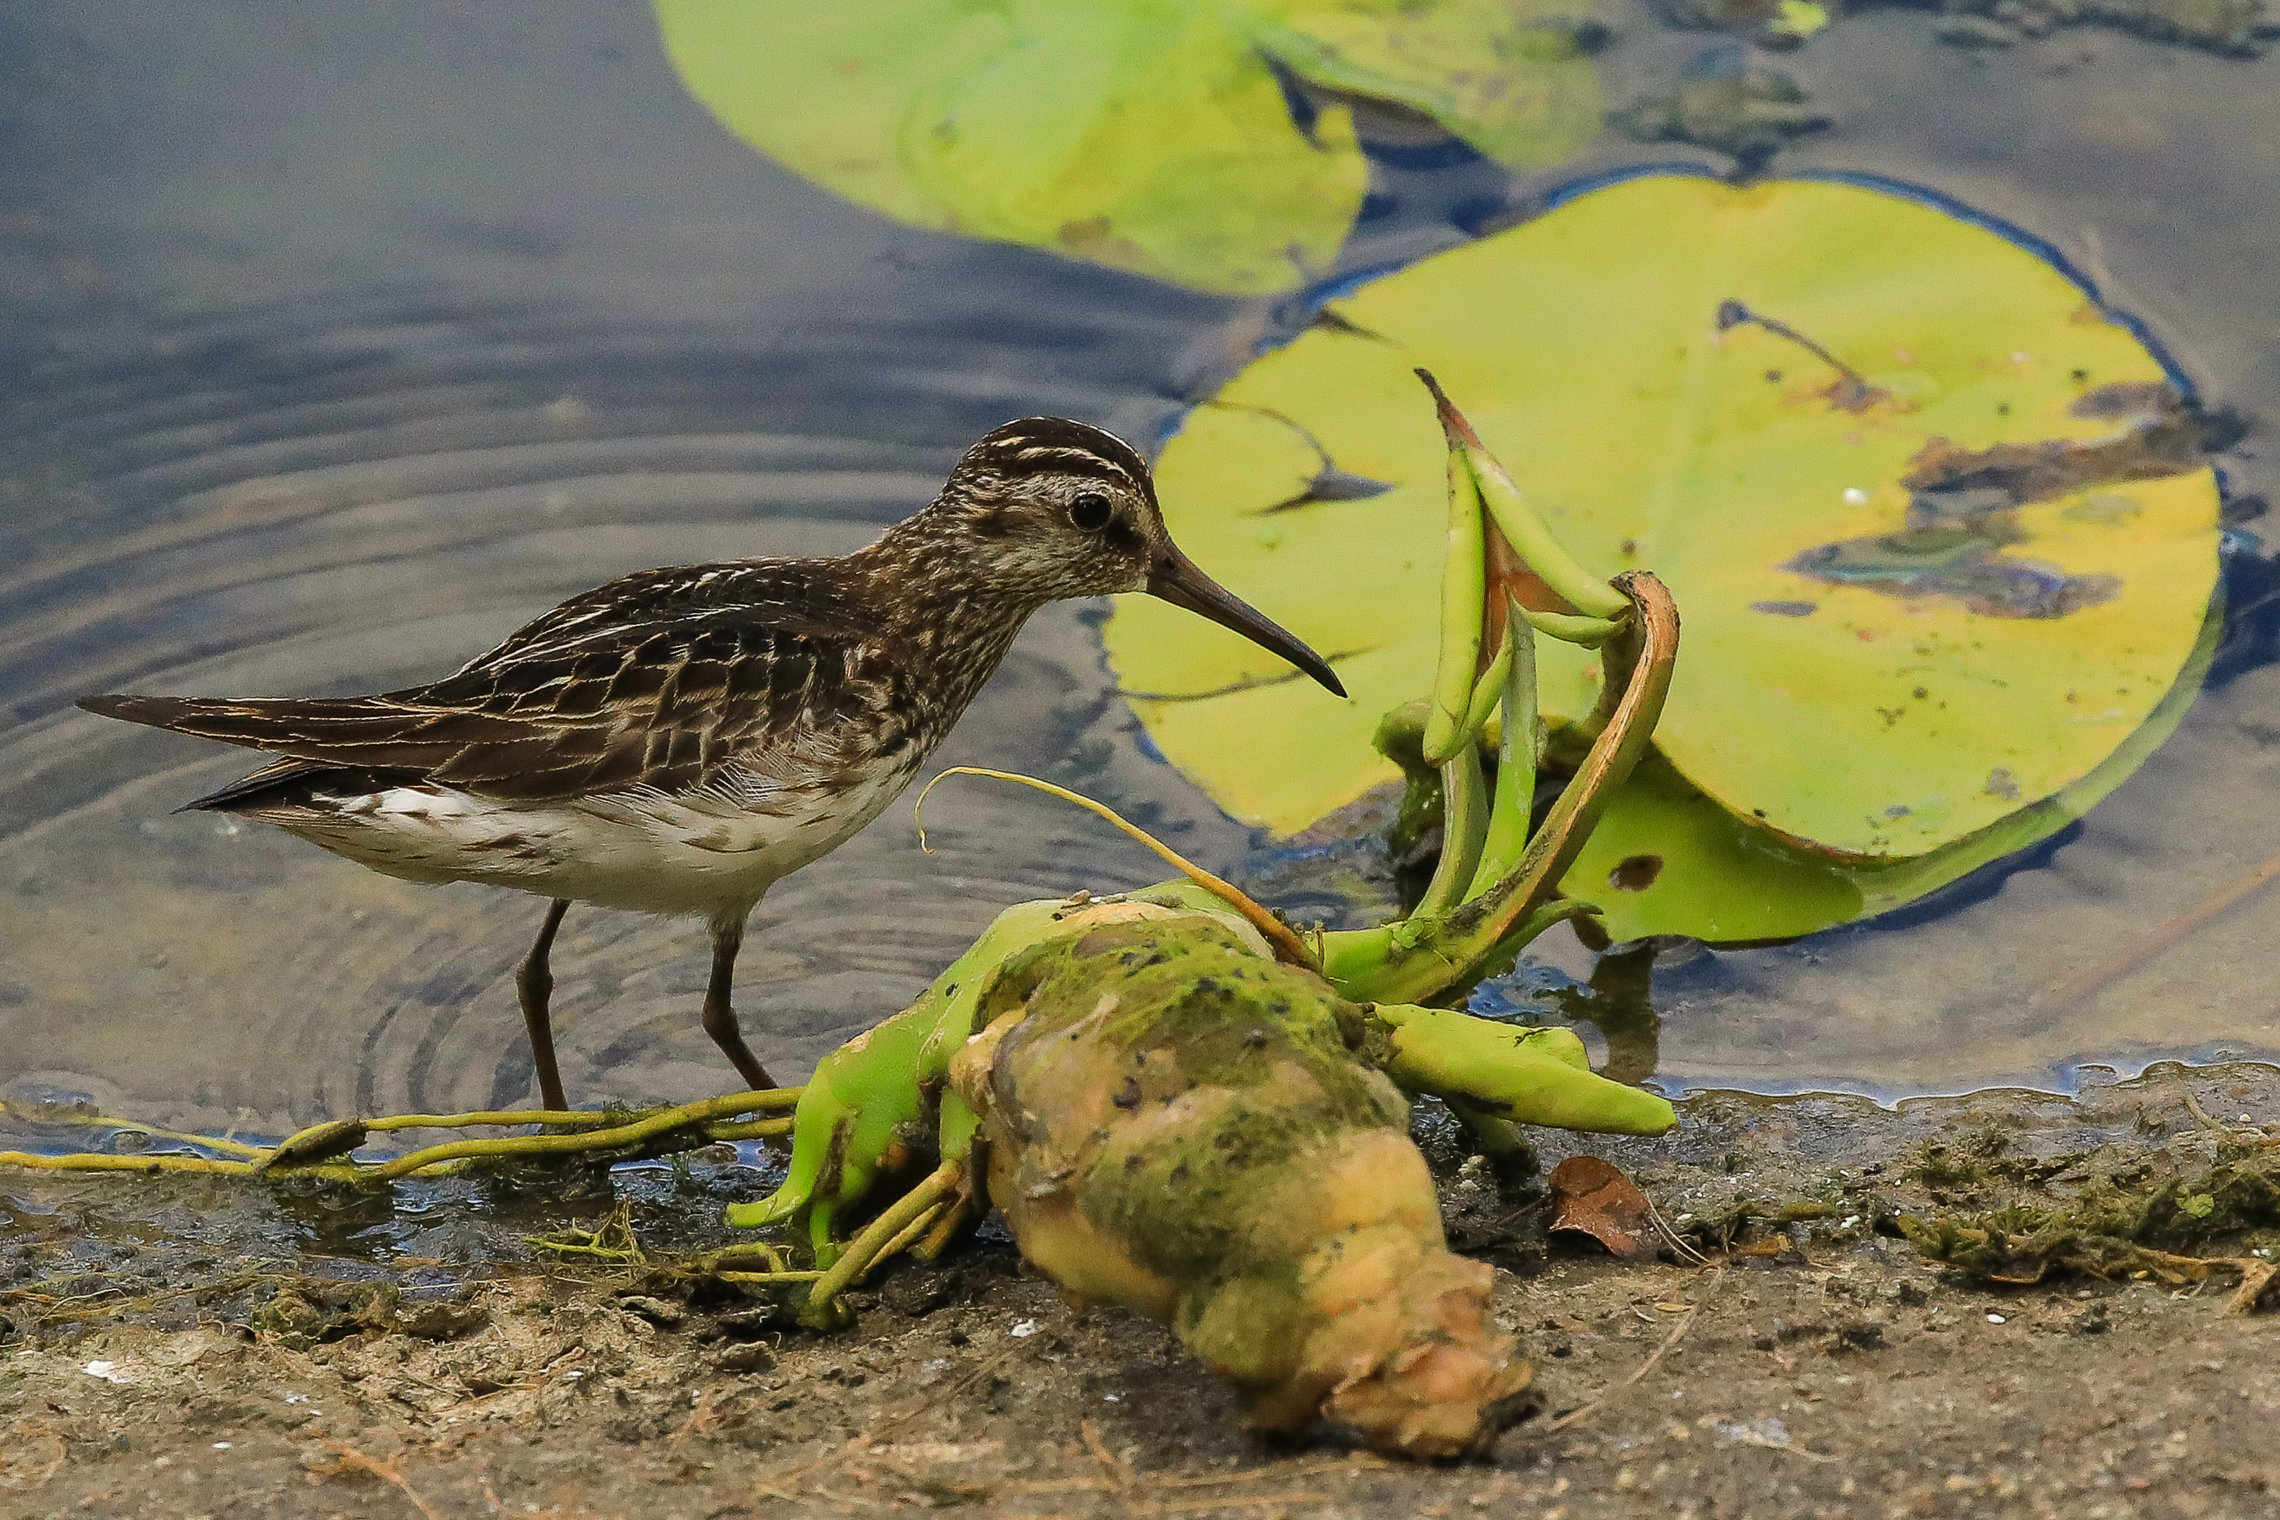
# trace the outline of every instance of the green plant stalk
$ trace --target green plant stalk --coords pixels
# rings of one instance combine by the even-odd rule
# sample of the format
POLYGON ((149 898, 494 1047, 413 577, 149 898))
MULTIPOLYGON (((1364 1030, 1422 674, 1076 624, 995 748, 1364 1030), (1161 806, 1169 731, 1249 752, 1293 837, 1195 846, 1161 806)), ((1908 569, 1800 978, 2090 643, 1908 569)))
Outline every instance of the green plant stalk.
POLYGON ((706 1140, 761 1138, 789 1132, 788 1116, 729 1123, 723 1117, 785 1109, 797 1102, 798 1088, 737 1093, 647 1113, 543 1110, 475 1111, 455 1115, 411 1114, 326 1122, 306 1128, 266 1148, 228 1139, 158 1129, 102 1116, 75 1115, 61 1122, 125 1130, 236 1153, 228 1158, 100 1153, 38 1154, 0 1151, 0 1163, 29 1169, 218 1175, 256 1178, 286 1174, 354 1184, 384 1183, 415 1175, 429 1177, 457 1173, 472 1159, 600 1154, 640 1146, 685 1129, 706 1140), (412 1129, 518 1125, 533 1122, 569 1132, 546 1135, 473 1138, 424 1147, 379 1165, 334 1159, 372 1133, 412 1129))
POLYGON ((1580 1038, 1564 1028, 1520 1029, 1459 1012, 1380 1002, 1370 1015, 1389 1035, 1393 1053, 1383 1068, 1404 1090, 1454 1096, 1468 1106, 1507 1121, 1601 1133, 1660 1134, 1672 1127, 1676 1116, 1669 1102, 1659 1095, 1593 1074, 1580 1038))
POLYGON ((1434 397, 1452 456, 1462 456, 1479 499, 1526 565, 1571 606, 1565 609, 1544 609, 1555 612, 1577 611, 1601 619, 1618 620, 1629 610, 1625 598, 1604 581, 1583 568, 1551 534, 1502 466, 1490 455, 1472 427, 1444 393, 1431 373, 1421 368, 1415 371, 1434 397))
MULTIPOLYGON (((0 1153, 0 1165, 36 1170, 111 1171, 151 1175, 178 1173, 255 1177, 259 1163, 245 1160, 179 1156, 141 1156, 100 1153, 70 1153, 51 1156, 9 1150, 0 1153)), ((368 1173, 348 1163, 301 1168, 298 1173, 336 1181, 368 1181, 368 1173)))
POLYGON ((934 1211, 959 1186, 963 1173, 963 1157, 945 1161, 900 1198, 886 1208, 853 1239, 816 1281, 800 1320, 811 1329, 833 1329, 845 1319, 844 1309, 835 1302, 839 1294, 859 1280, 870 1267, 894 1250, 907 1234, 913 1237, 923 1229, 919 1220, 931 1224, 934 1211))
MULTIPOLYGON (((708 1122, 751 1110, 750 1094, 739 1094, 673 1107, 613 1127, 560 1134, 474 1138, 447 1142, 417 1150, 360 1173, 366 1180, 388 1182, 444 1161, 475 1157, 521 1158, 578 1154, 629 1148, 682 1129, 701 1129, 708 1122)), ((792 1120, 780 1119, 742 1127, 751 1132, 775 1134, 789 1131, 792 1120)))
POLYGON ((1492 825, 1490 803, 1478 748, 1469 730, 1463 744, 1440 768, 1444 800, 1443 844, 1434 873, 1411 919, 1431 918, 1447 911, 1461 901, 1470 886, 1483 844, 1492 825))
MULTIPOLYGON (((727 1223, 738 1228, 760 1228, 806 1213, 811 1237, 828 1258, 832 1218, 844 1203, 863 1196, 880 1170, 892 1170, 911 1150, 912 1142, 933 1139, 943 1160, 969 1149, 978 1120, 971 1111, 942 1092, 950 1059, 973 1032, 979 1000, 999 968, 1021 952, 1057 936, 1060 921, 1079 904, 1047 900, 1011 906, 906 1010, 858 1036, 824 1058, 801 1093, 793 1124, 793 1152, 785 1181, 769 1198, 728 1208, 727 1223)), ((1132 895, 1148 901, 1233 915, 1219 894, 1184 881, 1132 895)))
POLYGON ((1500 641, 1495 656, 1473 687, 1465 725, 1467 734, 1484 737, 1487 725, 1504 701, 1506 682, 1513 654, 1509 639, 1500 641))
MULTIPOLYGON (((1472 878, 1462 897, 1469 900, 1483 895, 1514 868, 1525 852, 1533 813, 1540 721, 1534 627, 1527 621, 1509 617, 1500 663, 1503 667, 1501 705, 1504 716, 1499 742, 1498 770, 1487 830, 1472 878)), ((1510 611, 1519 612, 1517 601, 1507 601, 1510 611)))
MULTIPOLYGON (((257 1159, 268 1153, 268 1148, 228 1138, 205 1136, 150 1126, 131 1121, 117 1119, 97 1113, 71 1112, 56 1114, 27 1112, 14 1115, 31 1124, 58 1125, 126 1131, 161 1139, 185 1142, 251 1159, 257 1159)), ((0 1115, 10 1115, 9 1105, 0 1102, 0 1115)))
POLYGON ((1518 609, 1521 617, 1536 630, 1563 641, 1585 647, 1597 647, 1616 635, 1626 626, 1625 621, 1588 616, 1539 611, 1522 607, 1518 609))
POLYGON ((1666 587, 1648 572, 1627 572, 1614 583, 1636 609, 1639 654, 1611 716, 1517 864, 1482 896, 1434 919, 1409 919, 1388 928, 1323 935, 1321 952, 1325 972, 1345 995, 1358 1001, 1421 1002, 1471 979, 1505 942, 1550 904, 1559 883, 1617 789, 1645 753, 1668 690, 1678 642, 1678 617, 1666 587))
POLYGON ((1470 468, 1458 450, 1450 450, 1447 461, 1447 524, 1443 560, 1440 637, 1435 684, 1422 743, 1427 762, 1442 767, 1472 742, 1471 701, 1479 669, 1486 576, 1486 548, 1481 499, 1470 468))

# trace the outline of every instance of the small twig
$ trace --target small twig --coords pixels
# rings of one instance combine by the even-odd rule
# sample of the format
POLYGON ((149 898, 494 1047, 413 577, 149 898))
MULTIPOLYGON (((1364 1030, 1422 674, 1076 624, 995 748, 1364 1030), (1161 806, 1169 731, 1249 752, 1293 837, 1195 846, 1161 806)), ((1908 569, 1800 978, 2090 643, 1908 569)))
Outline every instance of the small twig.
POLYGON ((1330 1494, 1307 1491, 1292 1491, 1251 1496, 1212 1497, 1144 1504, 1128 1503, 1126 1513, 1138 1520, 1150 1520, 1159 1517, 1229 1510, 1254 1509, 1293 1504, 1318 1504, 1331 1502, 1330 1494))
POLYGON ((700 1392, 691 1413, 678 1429, 667 1445, 664 1454, 665 1461, 671 1462, 690 1433, 709 1429, 712 1423, 712 1390, 705 1389, 700 1392))
POLYGON ((2029 999, 2029 1010, 2044 1015, 2068 1011, 2162 954, 2280 877, 2280 856, 2273 857, 2240 878, 2216 890, 2195 905, 2161 923, 2116 954, 2082 974, 2048 988, 2029 999))
POLYGON ((1869 381, 1857 370, 1820 343, 1784 322, 1755 312, 1738 300, 1729 299, 1721 302, 1716 315, 1717 330, 1722 333, 1738 325, 1753 325, 1802 348, 1839 373, 1840 381, 1831 399, 1844 410, 1856 412, 1864 410, 1878 397, 1890 393, 1869 381))
POLYGON ((1112 1490, 1121 1490, 1132 1482, 1132 1473, 1126 1464, 1120 1461, 1108 1451, 1092 1419, 1080 1419, 1080 1435, 1087 1449, 1104 1470, 1112 1490))
MULTIPOLYGON (((365 1471, 390 1483, 399 1489, 427 1520, 440 1520, 436 1513, 394 1464, 369 1456, 342 1442, 327 1439, 322 1443, 338 1454, 339 1461, 333 1469, 333 1473, 351 1470, 365 1471)), ((312 1477, 327 1476, 325 1472, 317 1472, 312 1477)))
POLYGON ((782 1248, 765 1242, 752 1241, 725 1246, 690 1259, 686 1265, 696 1271, 715 1271, 742 1263, 761 1262, 770 1273, 785 1270, 785 1256, 782 1248))
POLYGON ((2237 1290, 2228 1302, 2223 1312, 2227 1317, 2243 1317, 2257 1312, 2261 1301, 2280 1272, 2280 1267, 2271 1262, 2250 1258, 2236 1258, 2236 1263, 2242 1272, 2242 1279, 2237 1290))
POLYGON ((1584 1405, 1551 1421, 1546 1427, 1547 1434, 1569 1428, 1605 1407, 1648 1375, 1687 1332, 1722 1280, 1722 1268, 1713 1272, 1712 1281, 1685 1315, 1658 1346, 1632 1374, 1584 1405))
POLYGON ((2212 1117, 2196 1097, 2189 1091, 2179 1089, 2184 1104, 2196 1120, 2206 1129, 2226 1136, 2263 1139, 2263 1132, 2252 1125, 2244 1126, 2229 1124, 2212 1117))
POLYGON ((1708 1267, 1711 1259, 1678 1232, 1649 1197, 1647 1203, 1650 1220, 1661 1237, 1684 1262, 1699 1267, 1708 1267))

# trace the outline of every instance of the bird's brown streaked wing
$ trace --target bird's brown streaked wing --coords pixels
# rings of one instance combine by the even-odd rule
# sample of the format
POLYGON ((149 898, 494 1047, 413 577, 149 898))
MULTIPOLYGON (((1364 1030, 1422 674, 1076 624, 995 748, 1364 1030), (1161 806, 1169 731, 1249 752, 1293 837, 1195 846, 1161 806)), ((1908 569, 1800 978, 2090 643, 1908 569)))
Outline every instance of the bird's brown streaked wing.
POLYGON ((832 561, 764 559, 713 565, 694 565, 639 571, 573 597, 524 624, 494 648, 474 658, 439 686, 533 659, 544 659, 591 647, 610 646, 655 629, 726 613, 740 626, 757 626, 834 643, 864 638, 875 621, 848 600, 829 573, 832 561))
POLYGON ((690 622, 619 630, 619 637, 466 670, 435 685, 380 696, 312 699, 222 699, 118 696, 88 698, 81 704, 92 711, 294 758, 342 766, 415 772, 427 780, 502 800, 551 801, 644 787, 675 793, 703 785, 732 756, 751 761, 800 734, 812 735, 866 700, 860 643, 745 625, 719 614, 690 622))

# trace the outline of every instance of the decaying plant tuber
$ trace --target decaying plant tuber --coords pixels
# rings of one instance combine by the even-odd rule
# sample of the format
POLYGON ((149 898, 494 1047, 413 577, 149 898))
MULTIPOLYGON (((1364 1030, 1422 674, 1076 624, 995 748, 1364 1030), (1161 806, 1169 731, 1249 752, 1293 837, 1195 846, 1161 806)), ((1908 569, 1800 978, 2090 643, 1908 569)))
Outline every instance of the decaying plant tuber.
POLYGON ((1531 1370, 1488 1317, 1493 1270, 1446 1250, 1432 1178, 1407 1129, 1408 1101, 1364 1051, 1387 1033, 1368 1007, 1345 1001, 1317 976, 1267 959, 1243 926, 1144 902, 1091 907, 1063 922, 1083 932, 1049 942, 1010 963, 983 998, 984 1028, 950 1062, 954 1090, 982 1116, 990 1198, 1003 1212, 1024 1254, 1078 1300, 1117 1302, 1170 1321, 1189 1348, 1242 1389, 1259 1428, 1288 1432, 1328 1418, 1380 1450, 1414 1456, 1456 1456, 1479 1448, 1526 1409, 1531 1370))

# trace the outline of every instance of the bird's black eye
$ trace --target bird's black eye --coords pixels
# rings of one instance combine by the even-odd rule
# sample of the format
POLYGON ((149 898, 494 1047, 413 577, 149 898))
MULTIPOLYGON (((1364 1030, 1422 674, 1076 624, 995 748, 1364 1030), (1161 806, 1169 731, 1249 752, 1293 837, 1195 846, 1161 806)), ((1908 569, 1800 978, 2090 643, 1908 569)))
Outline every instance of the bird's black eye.
POLYGON ((1108 498, 1100 493, 1087 491, 1079 494, 1069 502, 1068 514, 1071 524, 1080 531, 1096 532, 1106 527, 1113 518, 1113 508, 1108 498))

